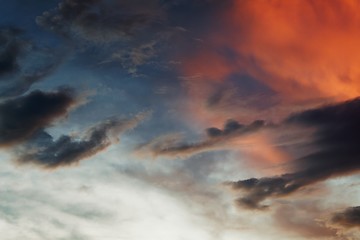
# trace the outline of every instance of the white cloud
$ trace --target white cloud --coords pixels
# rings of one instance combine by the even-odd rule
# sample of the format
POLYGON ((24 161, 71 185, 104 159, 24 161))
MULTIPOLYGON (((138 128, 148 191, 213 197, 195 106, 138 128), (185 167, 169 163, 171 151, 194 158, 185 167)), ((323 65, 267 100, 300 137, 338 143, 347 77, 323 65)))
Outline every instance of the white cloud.
POLYGON ((1 218, 0 224, 1 240, 25 239, 32 240, 52 239, 56 240, 93 239, 121 239, 172 240, 211 239, 211 229, 207 229, 207 220, 202 217, 192 214, 188 206, 165 191, 140 181, 121 174, 117 171, 107 168, 108 164, 98 164, 98 160, 104 163, 100 158, 76 168, 67 168, 52 172, 45 172, 35 169, 14 167, 7 161, 2 161, 1 166, 0 212, 1 218))
MULTIPOLYGON (((59 169, 55 171, 45 171, 29 167, 16 167, 8 161, 9 156, 1 154, 0 171, 0 231, 2 240, 16 240, 20 239, 35 240, 96 240, 100 239, 109 240, 183 240, 252 240, 265 239, 272 240, 305 239, 298 235, 287 233, 277 227, 272 218, 271 212, 254 212, 235 209, 232 202, 235 197, 228 192, 214 191, 213 182, 203 182, 198 186, 195 180, 182 178, 186 175, 172 175, 171 164, 167 167, 146 161, 139 161, 135 164, 131 162, 126 153, 120 154, 118 147, 114 147, 93 159, 83 162, 77 167, 59 169), (138 168, 136 174, 130 174, 126 171, 121 171, 122 166, 138 168), (173 188, 171 181, 177 182, 178 186, 173 188), (143 179, 139 174, 144 173, 143 179)), ((330 185, 346 184, 343 182, 331 182, 330 185)), ((221 175, 215 175, 213 179, 220 179, 221 175)), ((225 168, 224 175, 228 172, 225 168)))

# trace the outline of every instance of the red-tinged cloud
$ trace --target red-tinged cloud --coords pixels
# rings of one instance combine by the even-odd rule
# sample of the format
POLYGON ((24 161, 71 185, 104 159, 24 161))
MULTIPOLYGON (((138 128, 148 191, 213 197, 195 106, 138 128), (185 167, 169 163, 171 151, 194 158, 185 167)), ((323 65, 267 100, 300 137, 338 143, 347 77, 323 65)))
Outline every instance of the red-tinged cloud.
MULTIPOLYGON (((243 1, 234 1, 230 7, 216 16, 217 22, 210 26, 207 32, 203 37, 205 43, 187 57, 182 70, 186 76, 200 76, 191 80, 199 82, 190 87, 190 95, 192 99, 190 109, 193 115, 200 120, 213 118, 205 103, 215 89, 211 86, 215 83, 224 83, 235 74, 250 76, 274 91, 281 100, 290 103, 322 99, 331 99, 335 101, 346 100, 360 95, 360 48, 358 44, 360 40, 360 16, 358 12, 360 2, 356 0, 331 0, 327 1, 305 0, 284 1, 276 0, 245 0, 243 1), (199 109, 203 109, 202 116, 198 116, 199 109)), ((246 101, 246 97, 234 94, 234 98, 239 97, 246 101)), ((270 101, 269 97, 263 100, 270 101)), ((224 113, 230 113, 228 109, 224 113)))
POLYGON ((323 219, 328 212, 320 207, 319 201, 311 201, 295 200, 290 202, 285 201, 275 209, 273 217, 274 221, 282 230, 290 233, 294 233, 299 235, 308 239, 345 240, 349 240, 344 236, 339 236, 338 231, 334 229, 328 227, 323 219))
POLYGON ((234 31, 230 31, 231 38, 221 38, 220 42, 228 43, 228 39, 232 39, 229 44, 238 54, 247 58, 253 58, 267 75, 259 78, 273 89, 290 98, 304 99, 311 97, 311 94, 342 99, 355 97, 360 94, 360 71, 358 67, 360 63, 360 48, 358 44, 360 37, 360 17, 358 13, 360 1, 344 0, 316 1, 312 0, 278 1, 267 1, 260 0, 256 1, 236 1, 228 19, 229 25, 234 31))

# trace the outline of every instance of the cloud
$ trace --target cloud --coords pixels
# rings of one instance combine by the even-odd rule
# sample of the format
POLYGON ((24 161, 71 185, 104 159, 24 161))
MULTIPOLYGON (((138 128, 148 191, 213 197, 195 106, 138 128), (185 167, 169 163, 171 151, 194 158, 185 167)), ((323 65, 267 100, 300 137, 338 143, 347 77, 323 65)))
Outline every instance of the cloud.
POLYGON ((124 69, 125 68, 128 72, 129 73, 136 76, 138 71, 138 67, 143 65, 147 63, 150 59, 154 58, 156 54, 156 45, 159 43, 156 41, 151 41, 151 42, 132 48, 126 49, 126 48, 118 51, 112 54, 111 59, 107 61, 104 61, 103 63, 116 61, 114 62, 120 62, 120 63, 124 69))
POLYGON ((360 91, 357 81, 360 73, 357 69, 360 60, 359 55, 360 49, 356 44, 360 37, 359 24, 360 20, 356 10, 358 2, 350 0, 318 1, 313 0, 279 1, 247 0, 243 1, 233 1, 226 10, 217 13, 218 21, 209 27, 203 38, 208 39, 209 48, 199 48, 197 53, 190 53, 193 55, 186 64, 184 70, 188 75, 201 74, 207 79, 222 81, 232 74, 242 72, 260 80, 282 96, 290 100, 310 99, 314 96, 330 97, 342 100, 358 96, 360 91), (305 90, 314 94, 304 95, 305 90))
POLYGON ((332 239, 341 240, 339 239, 345 240, 345 238, 340 237, 335 229, 330 228, 326 225, 326 221, 322 220, 327 213, 324 207, 321 206, 321 200, 303 200, 291 201, 292 202, 285 201, 279 206, 275 209, 273 217, 273 221, 284 231, 298 235, 299 235, 308 239, 324 239, 328 240, 332 239))
POLYGON ((212 236, 216 224, 212 220, 199 213, 203 205, 192 202, 188 199, 183 199, 147 181, 132 178, 113 167, 122 163, 123 155, 108 153, 103 157, 108 161, 92 161, 80 168, 70 168, 62 171, 46 172, 34 171, 24 168, 9 166, 5 160, 1 162, 0 172, 3 177, 2 182, 0 212, 2 216, 0 223, 0 228, 3 240, 20 239, 70 239, 74 240, 117 239, 125 237, 127 239, 172 239, 176 240, 194 238, 208 240, 220 239, 212 236), (33 220, 36 215, 37 222, 33 220))
POLYGON ((13 96, 18 96, 28 91, 33 84, 42 80, 51 75, 58 67, 62 62, 63 60, 61 56, 59 59, 52 60, 48 63, 43 66, 39 66, 41 67, 35 71, 16 77, 13 82, 4 87, 4 89, 0 91, 0 97, 4 98, 15 97, 13 96))
POLYGON ((287 124, 296 124, 306 128, 316 128, 313 144, 319 149, 310 154, 299 159, 296 163, 297 167, 313 171, 318 171, 325 175, 332 175, 338 173, 358 170, 360 167, 360 160, 359 162, 360 151, 357 146, 360 142, 360 129, 358 122, 360 119, 360 97, 352 100, 307 111, 290 116, 285 122, 287 124))
MULTIPOLYGON (((188 77, 199 76, 192 80, 189 91, 189 98, 187 110, 192 118, 199 122, 213 125, 230 117, 243 119, 251 115, 255 119, 259 118, 256 106, 239 107, 234 101, 251 102, 258 106, 264 106, 263 102, 254 102, 251 96, 240 96, 229 91, 220 102, 222 107, 221 114, 213 109, 209 109, 207 104, 214 91, 213 84, 226 86, 228 79, 235 75, 252 77, 254 83, 261 83, 273 92, 277 104, 267 106, 266 111, 260 113, 276 118, 279 111, 291 112, 294 105, 299 106, 313 101, 311 108, 325 102, 343 101, 360 96, 360 86, 358 82, 360 75, 358 67, 360 63, 360 49, 357 43, 360 39, 359 17, 357 11, 357 1, 349 0, 318 1, 314 0, 275 1, 251 0, 238 1, 235 0, 211 13, 211 18, 191 24, 197 30, 198 38, 204 39, 204 43, 192 43, 193 47, 183 53, 180 59, 182 64, 178 66, 181 73, 188 77), (226 102, 230 107, 224 106, 226 102)), ((269 99, 268 96, 259 96, 255 99, 269 99)), ((245 88, 249 85, 245 81, 240 88, 245 88)))
MULTIPOLYGON (((359 159, 360 155, 359 145, 360 141, 360 129, 359 125, 360 117, 360 97, 352 100, 332 105, 297 113, 292 115, 283 122, 283 125, 295 125, 301 128, 308 128, 315 129, 314 134, 307 144, 312 146, 312 151, 307 153, 289 163, 296 170, 292 173, 289 173, 274 177, 254 178, 226 183, 234 189, 243 191, 245 195, 237 200, 238 204, 244 207, 252 209, 263 209, 268 207, 260 202, 270 199, 288 195, 306 186, 331 178, 355 173, 360 170, 360 163, 359 159)), ((294 144, 294 148, 299 147, 294 144)))
POLYGON ((142 155, 149 155, 153 157, 160 157, 181 158, 188 157, 192 155, 204 152, 221 149, 226 149, 226 145, 231 139, 245 137, 260 130, 272 126, 260 120, 258 120, 248 125, 243 125, 234 120, 228 120, 225 124, 223 129, 213 128, 208 128, 206 131, 206 137, 202 140, 192 143, 183 142, 181 136, 175 134, 158 137, 140 146, 136 149, 136 153, 142 155))
POLYGON ((332 223, 334 223, 343 227, 346 228, 360 227, 360 206, 355 206, 357 207, 350 207, 341 212, 335 213, 332 218, 332 223))
POLYGON ((68 166, 76 164, 83 159, 85 159, 95 155, 108 147, 112 144, 118 141, 118 135, 128 130, 132 129, 148 115, 146 113, 142 113, 130 119, 111 118, 97 124, 86 131, 83 137, 77 138, 73 136, 65 135, 60 136, 57 140, 54 140, 51 135, 43 131, 41 131, 33 137, 21 152, 20 156, 15 160, 19 164, 34 164, 46 169, 53 169, 59 167, 68 166))
POLYGON ((236 202, 239 206, 244 207, 248 209, 264 209, 269 206, 263 205, 258 204, 269 197, 276 196, 283 196, 291 193, 301 187, 298 183, 293 180, 294 177, 291 175, 285 175, 280 177, 266 178, 257 179, 255 178, 228 183, 234 190, 243 190, 247 193, 245 197, 242 197, 236 200, 236 202))
POLYGON ((67 49, 53 49, 41 46, 37 46, 34 42, 26 38, 24 33, 22 30, 12 27, 2 27, 0 30, 0 40, 1 44, 0 51, 0 84, 1 88, 0 93, 0 98, 7 98, 20 95, 28 91, 33 84, 44 79, 54 72, 64 60, 65 57, 68 51, 67 49))
POLYGON ((19 29, 10 27, 8 28, 1 28, 0 31, 0 77, 11 74, 19 70, 19 66, 18 59, 21 54, 26 46, 26 42, 19 39, 18 36, 23 32, 19 29))
POLYGON ((116 41, 132 36, 139 29, 146 26, 151 23, 160 19, 161 14, 158 8, 156 1, 143 1, 139 0, 133 1, 128 0, 116 1, 112 0, 108 1, 102 0, 64 0, 53 10, 44 12, 42 15, 37 17, 36 21, 38 25, 55 32, 67 38, 77 38, 95 43, 104 43, 116 41))
POLYGON ((32 92, 26 95, 5 101, 0 104, 0 146, 10 146, 22 142, 26 140, 39 130, 50 125, 55 120, 66 115, 71 107, 77 103, 76 97, 72 89, 66 88, 62 88, 52 92, 45 92, 38 90, 32 92))

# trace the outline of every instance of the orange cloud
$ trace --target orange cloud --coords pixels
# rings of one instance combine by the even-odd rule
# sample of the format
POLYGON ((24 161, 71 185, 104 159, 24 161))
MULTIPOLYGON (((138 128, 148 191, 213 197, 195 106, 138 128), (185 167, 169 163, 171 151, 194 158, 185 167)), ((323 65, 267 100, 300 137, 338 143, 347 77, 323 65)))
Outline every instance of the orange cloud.
MULTIPOLYGON (((265 174, 267 170, 272 174, 282 174, 285 170, 284 166, 280 165, 287 162, 292 158, 288 154, 282 151, 273 144, 273 139, 269 136, 263 133, 249 136, 245 139, 240 139, 236 138, 231 141, 231 146, 235 149, 240 150, 242 156, 246 156, 244 157, 250 160, 246 161, 249 167, 260 170, 265 174), (247 147, 243 147, 245 141, 249 144, 247 147), (276 166, 276 168, 272 167, 276 166)), ((241 156, 238 158, 241 159, 241 156)))
MULTIPOLYGON (((266 76, 258 76, 262 81, 278 92, 291 99, 308 99, 314 96, 329 97, 343 100, 358 96, 360 92, 360 41, 360 15, 358 11, 360 4, 359 0, 333 0, 325 1, 303 0, 284 1, 276 0, 269 1, 261 0, 235 1, 233 8, 226 17, 229 25, 229 36, 218 38, 219 43, 229 45, 238 54, 247 58, 253 58, 266 76)), ((253 74, 260 75, 255 73, 256 69, 252 69, 253 74)))
MULTIPOLYGON (((306 0, 243 0, 234 2, 230 8, 216 16, 217 22, 204 39, 203 45, 198 47, 198 51, 190 55, 184 63, 182 70, 185 76, 199 76, 191 81, 197 81, 189 90, 192 115, 197 115, 197 119, 214 119, 213 113, 207 109, 204 103, 214 89, 214 83, 221 83, 234 73, 250 75, 276 92, 280 98, 289 103, 321 99, 330 99, 338 101, 360 96, 360 12, 360 0, 330 0, 326 1, 306 0)), ((236 109, 230 113, 236 114, 236 109)), ((224 117, 215 121, 222 121, 224 117)))

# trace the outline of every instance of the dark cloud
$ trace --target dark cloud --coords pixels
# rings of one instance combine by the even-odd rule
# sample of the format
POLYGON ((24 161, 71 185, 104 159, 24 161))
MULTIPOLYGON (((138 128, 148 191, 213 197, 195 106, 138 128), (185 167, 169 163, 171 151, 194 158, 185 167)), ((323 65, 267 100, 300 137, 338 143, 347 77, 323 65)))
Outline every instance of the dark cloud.
POLYGON ((332 218, 332 222, 346 228, 359 227, 360 227, 360 206, 355 206, 357 207, 350 207, 345 210, 345 211, 334 214, 334 215, 332 218))
POLYGON ((264 126, 269 127, 271 124, 264 123, 266 122, 262 120, 257 120, 252 123, 248 125, 245 125, 241 124, 235 120, 231 119, 230 119, 224 124, 224 128, 222 130, 214 127, 206 129, 207 136, 211 138, 225 137, 226 138, 222 140, 226 140, 227 137, 231 138, 247 134, 248 133, 252 133, 263 128, 264 126))
POLYGON ((61 57, 59 58, 55 57, 58 59, 53 59, 48 63, 47 63, 34 71, 24 74, 19 75, 21 76, 14 77, 10 83, 5 86, 4 86, 2 90, 0 90, 0 97, 3 98, 7 98, 11 97, 18 96, 28 91, 33 84, 43 80, 47 77, 54 73, 58 67, 62 62, 63 58, 61 57))
POLYGON ((38 132, 30 141, 21 152, 21 155, 16 160, 17 163, 22 164, 34 164, 47 169, 51 169, 59 167, 72 165, 77 163, 81 160, 92 156, 105 149, 118 140, 118 135, 133 128, 146 117, 146 114, 140 114, 131 119, 126 119, 112 118, 104 121, 94 126, 87 130, 83 137, 77 138, 73 136, 65 135, 60 136, 57 140, 54 140, 52 136, 43 131, 38 132))
POLYGON ((226 144, 232 139, 238 137, 243 137, 256 132, 261 129, 266 128, 271 126, 270 124, 266 124, 264 121, 258 120, 248 125, 243 125, 234 120, 228 120, 225 124, 223 129, 213 128, 208 128, 206 131, 206 138, 197 142, 191 143, 183 142, 179 135, 172 135, 164 136, 154 139, 147 143, 137 148, 137 153, 148 155, 155 157, 161 156, 172 157, 188 157, 192 155, 208 151, 220 149, 225 148, 226 144))
POLYGON ((334 105, 323 107, 294 114, 284 121, 282 125, 291 126, 295 125, 302 128, 308 128, 315 129, 314 134, 307 144, 313 146, 313 151, 301 157, 296 159, 291 163, 295 169, 293 173, 267 178, 255 178, 228 183, 235 189, 239 189, 246 193, 244 197, 239 198, 237 202, 239 205, 254 209, 262 209, 267 207, 260 202, 273 197, 279 197, 287 195, 294 192, 303 187, 329 178, 351 174, 360 170, 360 148, 358 147, 360 143, 360 99, 358 98, 353 100, 334 105))
POLYGON ((292 184, 292 175, 288 176, 285 176, 269 178, 260 178, 262 179, 253 178, 229 183, 234 190, 243 190, 247 193, 246 197, 243 197, 236 200, 236 202, 239 206, 244 207, 250 209, 264 209, 269 206, 264 205, 260 205, 259 203, 269 197, 274 196, 282 196, 290 193, 296 190, 300 187, 298 184, 292 184))
POLYGON ((20 95, 28 91, 33 84, 44 79, 53 73, 63 61, 67 53, 68 49, 61 49, 57 50, 44 47, 40 47, 25 37, 25 35, 23 31, 19 29, 11 27, 4 27, 0 29, 0 84, 1 88, 0 93, 0 98, 6 98, 20 95))
POLYGON ((93 42, 109 42, 114 41, 131 36, 139 29, 159 19, 161 14, 157 1, 125 0, 118 1, 112 0, 64 0, 53 10, 45 12, 40 16, 36 20, 39 25, 45 28, 53 31, 67 38, 78 38, 93 42))
POLYGON ((67 114, 70 107, 76 103, 76 98, 72 90, 67 88, 63 88, 53 92, 34 91, 27 95, 5 101, 0 104, 0 146, 6 146, 15 144, 24 141, 37 131, 51 124, 54 120, 67 114))
POLYGON ((14 73, 19 70, 19 66, 18 59, 26 46, 26 42, 20 39, 19 36, 23 32, 19 29, 10 27, 0 28, 0 77, 14 73))

